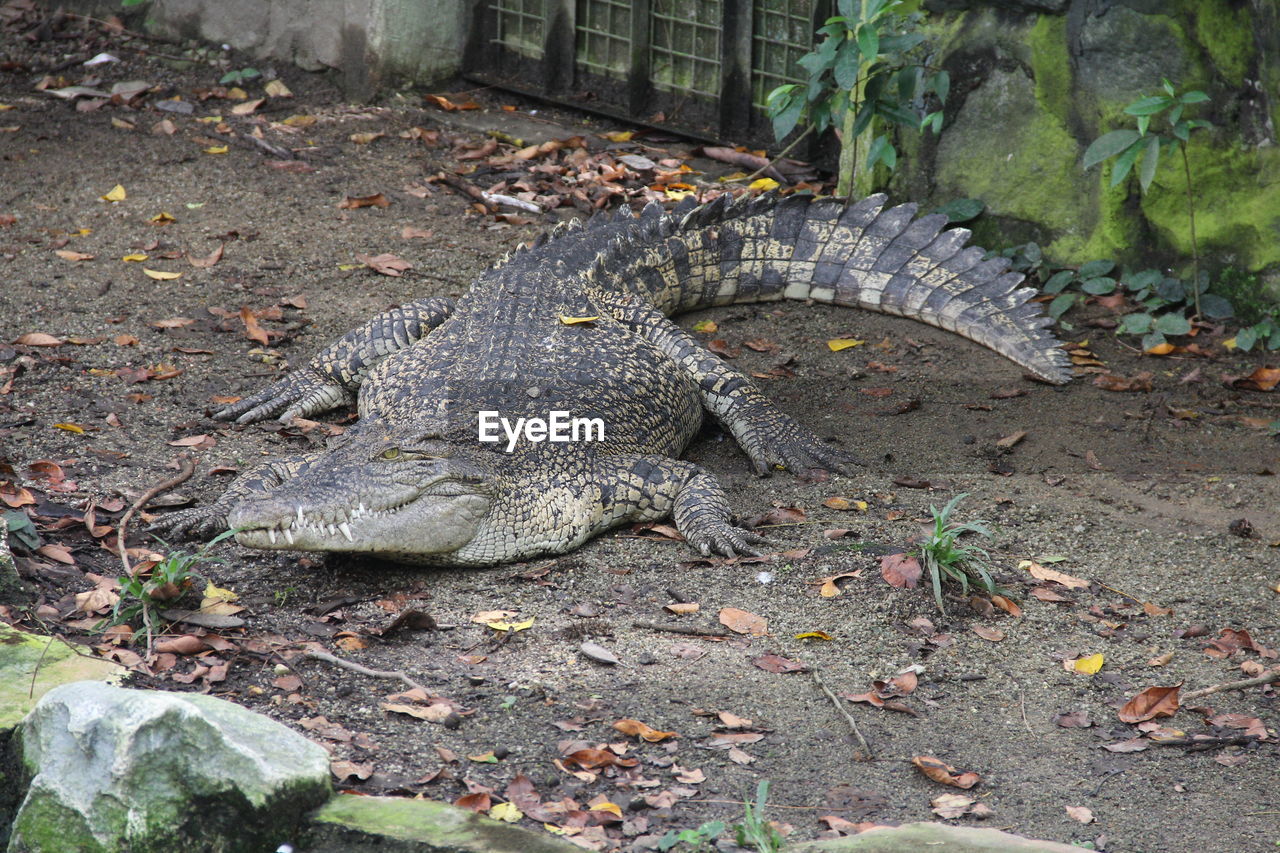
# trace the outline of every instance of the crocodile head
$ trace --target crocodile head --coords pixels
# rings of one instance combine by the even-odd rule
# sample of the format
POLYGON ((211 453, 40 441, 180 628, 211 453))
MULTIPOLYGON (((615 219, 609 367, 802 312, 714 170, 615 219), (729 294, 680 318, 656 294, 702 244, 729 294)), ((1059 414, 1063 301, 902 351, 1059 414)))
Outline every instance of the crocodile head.
POLYGON ((246 498, 232 508, 227 518, 239 544, 258 549, 317 551, 361 554, 412 563, 450 562, 447 558, 471 542, 491 508, 496 490, 487 452, 433 438, 398 437, 386 431, 360 430, 311 461, 281 488, 246 498))

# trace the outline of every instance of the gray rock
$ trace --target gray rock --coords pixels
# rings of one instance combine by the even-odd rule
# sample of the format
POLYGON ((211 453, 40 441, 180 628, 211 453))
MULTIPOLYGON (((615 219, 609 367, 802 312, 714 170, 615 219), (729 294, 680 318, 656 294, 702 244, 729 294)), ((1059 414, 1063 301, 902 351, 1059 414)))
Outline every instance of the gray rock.
POLYGON ((18 751, 30 786, 13 822, 8 853, 30 853, 74 850, 88 853, 124 850, 140 853, 180 850, 262 851, 290 839, 305 812, 323 803, 330 795, 329 763, 326 751, 284 726, 226 701, 207 696, 130 690, 90 681, 58 687, 46 694, 17 731, 18 751))
POLYGON ((435 801, 400 798, 339 795, 314 814, 303 840, 310 853, 473 853, 581 853, 581 847, 545 834, 494 820, 464 809, 435 801))
POLYGON ((1085 19, 1079 38, 1079 52, 1076 58, 1077 81, 1084 89, 1095 91, 1106 100, 1129 101, 1141 94, 1153 94, 1162 78, 1177 81, 1183 80, 1192 66, 1183 37, 1174 18, 1160 14, 1145 14, 1124 6, 1113 6, 1085 19))

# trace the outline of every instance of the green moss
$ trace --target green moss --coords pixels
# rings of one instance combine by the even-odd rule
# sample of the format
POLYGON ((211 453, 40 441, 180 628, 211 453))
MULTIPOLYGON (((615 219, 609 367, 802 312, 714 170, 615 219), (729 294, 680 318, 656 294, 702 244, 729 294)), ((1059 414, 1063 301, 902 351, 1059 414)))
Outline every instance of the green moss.
POLYGON ((1071 110, 1070 100, 1073 93, 1073 87, 1066 30, 1066 19, 1062 16, 1041 15, 1027 35, 1035 87, 1035 96, 1042 109, 1065 122, 1071 110))
POLYGON ((1248 5, 1240 4, 1235 8, 1223 0, 1202 0, 1194 5, 1192 15, 1196 39, 1208 52, 1218 71, 1227 83, 1233 86, 1243 85, 1256 51, 1248 5))
MULTIPOLYGON (((1207 136, 1193 139, 1188 151, 1195 198, 1196 230, 1201 256, 1216 264, 1228 263, 1254 272, 1280 263, 1280 150, 1269 148, 1245 150, 1213 148, 1207 136)), ((1175 152, 1160 167, 1156 181, 1142 199, 1142 211, 1163 242, 1186 259, 1191 256, 1190 231, 1187 214, 1186 184, 1180 156, 1175 152)))

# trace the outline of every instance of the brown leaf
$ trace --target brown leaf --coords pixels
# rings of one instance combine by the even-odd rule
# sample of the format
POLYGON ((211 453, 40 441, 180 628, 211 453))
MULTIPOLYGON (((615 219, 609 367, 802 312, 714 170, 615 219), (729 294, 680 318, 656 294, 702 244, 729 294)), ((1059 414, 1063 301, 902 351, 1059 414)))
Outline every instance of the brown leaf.
POLYGON ((998 594, 993 594, 990 599, 993 605, 1015 617, 1019 617, 1023 614, 1020 606, 1006 597, 998 594))
POLYGON ((1051 581, 1073 589, 1078 588, 1086 588, 1090 585, 1088 581, 1056 571, 1031 561, 1025 561, 1018 567, 1025 568, 1034 578, 1051 581))
POLYGON ((1163 716, 1173 716, 1179 707, 1179 693, 1182 683, 1169 687, 1151 687, 1144 690, 1125 703, 1119 710, 1118 715, 1123 722, 1135 723, 1163 716))
POLYGON ((576 765, 585 770, 594 770, 610 766, 633 767, 639 763, 637 758, 623 758, 608 750, 595 748, 583 748, 566 755, 563 760, 566 765, 576 765))
POLYGON ((823 578, 819 581, 821 585, 819 592, 821 597, 829 598, 836 597, 842 594, 843 592, 839 585, 839 581, 850 578, 861 577, 860 571, 856 572, 847 572, 823 578))
POLYGON ((431 723, 443 723, 456 713, 448 703, 442 702, 436 702, 426 705, 385 702, 379 705, 385 711, 411 716, 431 723))
POLYGON ((412 264, 391 253, 384 253, 376 255, 356 254, 355 258, 377 272, 386 275, 396 277, 401 276, 404 271, 413 268, 412 264))
POLYGON ((1064 596, 1048 587, 1035 587, 1028 592, 1033 597, 1041 601, 1050 602, 1070 602, 1073 600, 1068 597, 1064 596))
POLYGON ((794 524, 804 522, 807 516, 803 509, 796 507, 774 507, 765 513, 746 520, 745 525, 751 528, 771 525, 794 524))
POLYGON ((975 799, 962 794, 946 793, 938 796, 931 800, 932 811, 943 819, 954 819, 965 815, 975 803, 975 799))
POLYGON ((182 317, 174 317, 151 322, 148 325, 154 328, 163 329, 179 328, 191 325, 196 321, 192 318, 182 317))
POLYGON ((245 336, 264 345, 269 345, 269 337, 267 332, 259 325, 257 317, 251 309, 247 306, 242 306, 239 312, 239 316, 245 327, 245 336))
POLYGON ((771 652, 751 660, 755 666, 772 673, 781 674, 796 672, 810 672, 810 667, 801 662, 786 658, 771 652))
POLYGON ((952 766, 936 758, 929 756, 916 756, 911 759, 911 763, 915 766, 927 777, 936 782, 964 789, 972 788, 981 779, 977 773, 971 771, 962 773, 952 766))
POLYGON ((1065 806, 1066 813, 1073 819, 1083 824, 1087 824, 1092 823, 1095 819, 1093 813, 1089 808, 1081 806, 1065 806))
POLYGON ((18 345, 33 346, 58 346, 64 343, 63 340, 48 334, 37 332, 23 334, 13 342, 18 345))
POLYGON ((739 634, 749 634, 753 636, 764 636, 767 631, 767 620, 750 612, 736 608, 722 608, 719 614, 719 620, 722 625, 739 634))
POLYGON ((1001 642, 1005 637, 1004 632, 996 628, 990 627, 983 625, 974 625, 972 628, 973 632, 982 638, 991 642, 1001 642))
POLYGON ((1109 373, 1104 373, 1095 377, 1093 384, 1107 391, 1118 392, 1151 392, 1153 373, 1146 371, 1142 371, 1132 377, 1124 377, 1109 373))
POLYGON ((1248 390, 1267 392, 1274 390, 1280 382, 1280 368, 1265 366, 1256 368, 1249 376, 1231 379, 1228 383, 1231 387, 1242 388, 1248 390))
POLYGON ((1114 753, 1129 753, 1143 751, 1149 747, 1150 742, 1141 737, 1137 737, 1126 740, 1102 745, 1102 748, 1114 753))
POLYGON ((613 724, 613 728, 627 735, 638 737, 650 743, 654 743, 678 736, 676 732, 655 730, 643 722, 633 719, 623 718, 613 724))
POLYGON ((189 251, 186 256, 191 265, 198 268, 210 268, 219 262, 223 255, 225 244, 220 243, 216 249, 212 251, 209 255, 200 257, 193 256, 189 251))
POLYGON ((367 207, 373 207, 386 208, 390 206, 390 202, 383 193, 378 193, 373 195, 361 197, 354 197, 348 196, 336 205, 340 209, 357 209, 367 207))
POLYGON ((69 549, 61 545, 49 543, 41 546, 36 549, 36 553, 54 561, 68 565, 75 565, 75 560, 69 549))
POLYGON ((406 239, 416 239, 414 238, 428 239, 434 237, 434 232, 428 229, 424 229, 406 225, 402 229, 400 233, 401 238, 406 239))
POLYGON ((732 347, 724 339, 714 339, 707 343, 706 348, 711 352, 717 355, 727 358, 735 358, 741 355, 741 349, 738 347, 732 347))
POLYGON ((890 585, 896 588, 915 589, 922 575, 922 568, 917 558, 905 553, 885 555, 881 560, 881 575, 890 585))

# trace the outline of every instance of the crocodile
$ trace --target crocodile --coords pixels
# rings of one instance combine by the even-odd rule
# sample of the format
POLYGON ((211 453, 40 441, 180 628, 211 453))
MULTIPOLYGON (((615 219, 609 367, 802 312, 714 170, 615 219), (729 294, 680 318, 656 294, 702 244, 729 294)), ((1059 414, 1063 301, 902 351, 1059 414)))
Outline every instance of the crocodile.
POLYGON ((243 474, 213 503, 161 517, 156 527, 169 534, 211 536, 230 527, 244 547, 361 554, 398 563, 485 566, 567 552, 617 525, 670 518, 689 544, 705 555, 758 555, 766 540, 734 524, 726 494, 709 471, 679 458, 709 412, 728 430, 761 476, 781 468, 802 474, 817 469, 848 473, 856 460, 787 416, 742 375, 668 318, 673 314, 711 306, 788 299, 855 306, 914 319, 958 333, 1014 361, 1040 380, 1060 385, 1071 378, 1067 357, 1009 261, 967 244, 971 233, 938 214, 919 216, 914 203, 889 207, 883 193, 853 203, 776 193, 733 200, 726 193, 713 201, 570 221, 497 261, 460 299, 422 298, 379 315, 265 389, 220 410, 213 417, 244 424, 275 417, 284 422, 355 403, 359 419, 325 449, 276 459, 243 474), (556 441, 556 414, 599 428, 571 441, 556 441))

